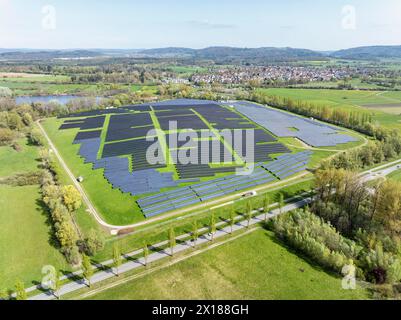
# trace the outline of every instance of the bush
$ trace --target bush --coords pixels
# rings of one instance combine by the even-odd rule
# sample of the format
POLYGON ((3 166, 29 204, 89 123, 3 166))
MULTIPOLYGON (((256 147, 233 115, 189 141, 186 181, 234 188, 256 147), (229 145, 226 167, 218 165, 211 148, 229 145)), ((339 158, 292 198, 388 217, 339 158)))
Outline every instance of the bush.
POLYGON ((14 175, 0 180, 0 184, 4 184, 12 186, 21 186, 36 185, 41 183, 42 179, 42 172, 38 171, 40 172, 31 172, 19 174, 14 175))
POLYGON ((65 256, 67 261, 73 266, 77 266, 81 264, 82 260, 82 259, 81 255, 77 246, 73 246, 71 247, 66 247, 62 249, 62 251, 65 256))
POLYGON ((7 98, 12 97, 13 93, 12 90, 7 87, 0 87, 0 97, 3 98, 7 98))
POLYGON ((11 130, 7 128, 0 128, 0 146, 4 146, 11 145, 16 137, 16 134, 11 130))
POLYGON ((90 256, 93 256, 98 252, 104 249, 105 241, 105 240, 102 234, 93 229, 92 228, 89 232, 88 236, 85 240, 85 249, 86 253, 90 256))
POLYGON ((44 144, 44 140, 42 135, 40 131, 40 130, 35 128, 34 130, 33 128, 29 134, 29 140, 31 144, 38 146, 43 146, 44 144))

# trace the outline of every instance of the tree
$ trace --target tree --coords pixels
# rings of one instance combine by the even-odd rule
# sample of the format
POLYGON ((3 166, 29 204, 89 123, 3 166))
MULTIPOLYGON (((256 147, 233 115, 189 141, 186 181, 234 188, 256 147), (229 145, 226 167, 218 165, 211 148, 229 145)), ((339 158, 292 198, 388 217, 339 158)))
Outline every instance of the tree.
POLYGON ((174 248, 176 245, 176 241, 175 232, 173 228, 170 228, 169 233, 169 245, 171 252, 171 256, 175 255, 174 254, 174 248))
POLYGON ((61 246, 64 247, 71 247, 75 246, 77 241, 78 241, 78 236, 76 231, 73 225, 70 221, 62 221, 61 223, 57 223, 56 226, 57 231, 56 232, 57 239, 59 240, 61 246))
POLYGON ((266 194, 266 195, 263 202, 263 209, 265 213, 265 222, 267 222, 268 215, 271 203, 270 201, 270 197, 266 194))
POLYGON ((251 219, 252 219, 253 214, 253 210, 251 201, 248 201, 246 207, 246 211, 245 215, 246 213, 247 224, 247 228, 249 228, 251 219))
POLYGON ((29 135, 29 139, 31 144, 38 146, 43 146, 44 144, 43 138, 41 132, 37 129, 32 129, 29 135))
POLYGON ((395 181, 388 180, 384 182, 377 188, 376 193, 373 197, 376 204, 376 208, 373 216, 373 220, 377 222, 384 227, 384 231, 390 235, 394 236, 401 233, 401 184, 395 181))
POLYGON ((102 234, 94 229, 91 229, 88 234, 88 236, 85 241, 86 246, 86 250, 88 254, 88 255, 93 256, 98 252, 104 249, 105 241, 105 240, 102 234))
POLYGON ((122 262, 121 251, 119 243, 115 242, 113 246, 113 265, 116 270, 116 275, 118 278, 119 274, 119 267, 121 266, 122 262))
POLYGON ((82 257, 76 244, 75 246, 62 248, 62 251, 65 256, 67 261, 73 266, 78 266, 80 265, 82 261, 82 257))
POLYGON ((27 295, 25 290, 25 286, 23 282, 21 280, 17 280, 16 285, 15 283, 15 288, 16 300, 25 300, 27 299, 27 295))
POLYGON ((284 202, 284 195, 281 193, 279 193, 279 200, 278 204, 279 206, 279 210, 280 214, 284 213, 282 211, 285 203, 284 202))
POLYGON ((56 270, 53 281, 52 286, 53 293, 57 299, 59 299, 61 298, 60 294, 60 290, 62 285, 61 277, 61 273, 57 270, 56 270))
POLYGON ((1 128, 0 126, 0 146, 4 146, 12 144, 16 136, 13 131, 7 128, 1 128))
POLYGON ((233 205, 230 209, 229 224, 231 228, 230 234, 231 233, 232 235, 233 231, 233 227, 235 224, 235 211, 233 205))
POLYGON ((0 289, 0 300, 7 300, 9 297, 7 290, 3 289, 0 289))
POLYGON ((199 233, 198 224, 196 220, 193 224, 192 237, 193 242, 194 244, 194 248, 196 247, 197 241, 199 237, 199 233))
POLYGON ((148 264, 149 248, 147 243, 145 243, 143 249, 143 253, 145 266, 149 265, 148 264))
POLYGON ((90 259, 87 255, 83 254, 82 257, 83 276, 87 281, 88 285, 88 287, 91 287, 91 279, 94 273, 90 259))
POLYGON ((24 126, 24 125, 21 118, 18 114, 13 112, 9 112, 8 115, 8 127, 12 130, 17 130, 17 131, 21 130, 24 126))
POLYGON ((7 87, 0 87, 0 97, 3 98, 7 98, 12 97, 13 93, 11 89, 7 87))
POLYGON ((31 114, 27 113, 24 113, 22 117, 22 119, 23 123, 27 126, 31 126, 33 122, 33 120, 31 114))
POLYGON ((211 241, 215 240, 214 239, 214 236, 216 232, 216 221, 215 216, 212 212, 210 224, 211 241))
POLYGON ((80 208, 82 204, 81 196, 79 192, 74 186, 70 185, 66 186, 64 186, 62 190, 63 200, 65 204, 70 212, 74 212, 80 208))

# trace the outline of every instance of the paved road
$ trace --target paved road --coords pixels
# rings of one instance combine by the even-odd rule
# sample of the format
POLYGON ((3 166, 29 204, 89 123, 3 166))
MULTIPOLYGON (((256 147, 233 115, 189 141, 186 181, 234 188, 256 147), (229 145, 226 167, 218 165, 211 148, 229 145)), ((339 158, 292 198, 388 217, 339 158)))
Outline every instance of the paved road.
MULTIPOLYGON (((268 216, 270 219, 281 214, 300 208, 311 202, 310 197, 287 205, 280 210, 278 209, 271 211, 268 216)), ((119 274, 124 273, 144 266, 144 258, 138 258, 127 262, 119 267, 119 274)), ((70 282, 61 287, 60 294, 64 295, 86 287, 86 283, 82 280, 70 282)), ((92 284, 94 284, 116 276, 115 274, 115 270, 108 269, 95 273, 91 280, 92 284)), ((148 256, 148 263, 154 262, 170 256, 170 249, 166 249, 161 251, 153 253, 148 256)), ((174 249, 174 253, 182 252, 193 248, 193 243, 190 239, 176 245, 174 249)), ((32 297, 28 300, 52 300, 56 298, 52 294, 45 292, 32 297)), ((218 239, 231 233, 231 227, 228 226, 217 231, 213 238, 218 239)), ((233 227, 233 232, 247 228, 247 221, 243 221, 241 222, 237 222, 233 227)), ((264 220, 265 214, 261 214, 251 219, 249 225, 252 226, 264 220)), ((211 241, 210 235, 203 235, 198 240, 196 244, 199 245, 207 243, 211 241)), ((143 250, 138 250, 126 255, 127 258, 141 254, 143 250)), ((167 240, 154 246, 155 248, 163 246, 167 244, 167 240)), ((178 240, 190 237, 190 233, 177 238, 178 240)), ((102 265, 111 264, 112 260, 102 263, 102 265)), ((200 232, 208 230, 204 228, 200 230, 200 232)), ((77 276, 82 272, 76 272, 77 276)))
POLYGON ((401 159, 394 161, 380 166, 367 171, 360 175, 363 182, 367 182, 378 179, 385 179, 387 176, 396 171, 401 170, 401 159))

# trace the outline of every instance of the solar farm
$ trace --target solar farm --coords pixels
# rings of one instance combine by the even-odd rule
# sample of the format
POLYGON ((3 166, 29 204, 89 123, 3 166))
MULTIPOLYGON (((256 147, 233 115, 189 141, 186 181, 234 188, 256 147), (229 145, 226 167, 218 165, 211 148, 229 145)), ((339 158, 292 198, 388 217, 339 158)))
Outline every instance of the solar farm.
POLYGON ((62 123, 58 131, 77 130, 73 143, 80 146, 78 152, 84 163, 92 165, 92 170, 100 170, 109 185, 134 199, 144 218, 150 218, 169 212, 214 200, 230 195, 242 193, 255 188, 284 180, 306 170, 313 154, 310 150, 294 152, 280 141, 281 137, 296 137, 313 146, 334 146, 351 142, 356 140, 338 128, 248 102, 219 103, 213 101, 181 99, 155 103, 130 106, 72 114, 60 119, 62 123), (184 154, 193 161, 177 161, 178 154, 184 154), (149 150, 153 150, 152 156, 159 161, 149 161, 149 150), (248 158, 247 152, 250 148, 254 151, 252 157, 248 158), (232 137, 240 137, 241 144, 237 144, 232 137), (176 139, 183 134, 186 139, 176 139), (250 131, 252 139, 246 139, 250 131), (244 175, 246 168, 250 172, 244 175))

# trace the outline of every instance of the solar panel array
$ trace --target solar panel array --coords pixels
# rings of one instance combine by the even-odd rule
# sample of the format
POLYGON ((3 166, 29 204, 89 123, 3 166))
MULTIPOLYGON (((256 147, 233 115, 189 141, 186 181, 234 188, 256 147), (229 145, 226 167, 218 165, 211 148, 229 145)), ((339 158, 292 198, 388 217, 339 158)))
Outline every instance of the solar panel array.
POLYGON ((97 117, 91 117, 74 121, 70 121, 63 124, 59 129, 60 130, 78 128, 82 130, 86 130, 97 129, 103 127, 105 119, 105 117, 103 116, 99 116, 97 117))
POLYGON ((164 158, 159 165, 159 163, 153 164, 148 161, 148 157, 147 153, 150 146, 154 146, 156 151, 154 155, 156 159, 159 155, 158 153, 161 149, 160 144, 156 138, 155 141, 148 141, 145 139, 135 139, 137 140, 132 140, 120 142, 104 144, 102 158, 116 157, 117 156, 132 155, 132 171, 139 171, 145 169, 153 169, 165 167, 165 160, 163 155, 159 156, 164 158))
POLYGON ((294 155, 285 155, 278 157, 276 161, 271 162, 267 164, 263 164, 261 167, 269 171, 281 180, 282 180, 297 173, 301 172, 305 170, 312 154, 312 151, 303 151, 305 152, 298 153, 294 155))
POLYGON ((106 141, 107 142, 123 140, 132 139, 142 137, 146 137, 150 130, 154 129, 153 123, 151 118, 150 113, 137 113, 139 114, 111 115, 107 132, 106 141))
POLYGON ((78 133, 75 138, 73 143, 76 144, 83 140, 93 139, 96 138, 100 138, 101 136, 101 130, 97 130, 95 131, 88 131, 78 132, 78 133))
POLYGON ((101 143, 101 139, 99 138, 95 138, 91 139, 87 139, 78 141, 81 145, 79 151, 80 156, 85 159, 85 163, 93 163, 97 161, 97 156, 101 143))
POLYGON ((247 102, 234 102, 236 103, 231 103, 237 110, 256 123, 272 132, 276 135, 282 137, 296 137, 310 145, 315 147, 332 146, 357 141, 355 138, 339 132, 340 130, 333 127, 313 120, 307 119, 281 111, 275 110, 247 102))
POLYGON ((175 187, 179 184, 173 178, 173 173, 169 172, 165 173, 161 173, 154 169, 147 169, 138 171, 130 172, 128 158, 115 158, 108 158, 100 160, 105 169, 104 175, 114 188, 120 189, 123 193, 129 193, 133 196, 148 193, 159 192, 161 189, 169 187, 175 187))
MULTIPOLYGON (((271 154, 291 152, 270 134, 244 118, 239 114, 210 101, 178 99, 164 102, 129 106, 107 110, 97 110, 76 116, 82 117, 86 114, 90 118, 82 119, 67 119, 60 129, 76 128, 83 129, 75 137, 74 143, 80 144, 79 154, 85 159, 85 163, 93 163, 93 169, 104 169, 104 177, 111 183, 112 187, 135 196, 158 192, 169 187, 179 188, 175 190, 137 200, 146 217, 150 217, 169 211, 205 201, 274 181, 278 178, 282 179, 286 175, 302 168, 299 164, 305 155, 287 155, 288 158, 279 157, 277 161, 271 162, 275 166, 262 167, 263 163, 271 160, 271 154), (166 164, 149 164, 147 157, 148 148, 159 143, 158 150, 162 150, 157 136, 154 141, 146 141, 145 137, 150 129, 154 128, 149 111, 154 110, 162 129, 168 130, 168 121, 178 121, 178 129, 194 129, 198 131, 210 128, 200 117, 204 118, 216 129, 227 129, 230 133, 237 129, 254 129, 255 139, 252 143, 255 150, 255 162, 262 162, 251 175, 242 176, 233 174, 206 182, 199 183, 199 178, 215 176, 220 173, 231 173, 244 166, 232 164, 235 159, 230 149, 213 132, 208 134, 207 140, 202 141, 195 139, 192 147, 188 151, 187 141, 179 141, 174 147, 170 142, 171 133, 166 134, 166 140, 171 153, 175 150, 184 150, 189 154, 192 150, 198 163, 180 164, 175 165, 180 179, 175 181, 173 172, 158 172, 158 168, 166 168, 166 164), (104 127, 105 114, 110 114, 106 136, 106 142, 101 149, 102 130, 94 130, 104 127), (290 170, 281 169, 280 164, 290 165, 290 170), (196 183, 187 187, 178 187, 182 183, 196 183), (212 163, 226 163, 226 166, 213 166, 212 163)), ((245 155, 246 145, 239 147, 232 143, 231 146, 239 156, 245 155)), ((242 139, 245 143, 246 132, 242 132, 242 139)))
POLYGON ((122 108, 111 108, 109 109, 100 109, 89 111, 84 112, 74 113, 67 115, 62 116, 58 116, 59 119, 75 117, 88 117, 104 115, 111 114, 127 113, 128 112, 126 109, 122 108))
POLYGON ((260 185, 266 184, 275 180, 276 178, 274 177, 265 170, 259 167, 252 174, 243 176, 239 175, 232 175, 202 183, 197 184, 187 187, 183 187, 175 190, 144 198, 137 200, 138 204, 147 218, 149 218, 170 211, 211 200, 236 192, 242 191, 260 185))
POLYGON ((201 130, 202 129, 209 129, 209 128, 198 116, 194 114, 195 115, 187 115, 171 118, 170 117, 166 118, 167 117, 158 118, 159 123, 162 130, 167 131, 173 126, 172 122, 174 122, 178 130, 187 129, 201 130))

